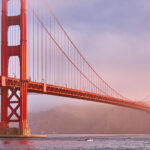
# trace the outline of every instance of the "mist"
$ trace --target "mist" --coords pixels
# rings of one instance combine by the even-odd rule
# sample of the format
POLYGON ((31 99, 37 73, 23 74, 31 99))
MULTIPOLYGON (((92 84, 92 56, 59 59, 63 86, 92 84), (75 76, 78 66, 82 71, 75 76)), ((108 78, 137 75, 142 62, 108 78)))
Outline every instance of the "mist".
MULTIPOLYGON (((130 0, 124 1, 115 1, 111 4, 109 0, 103 0, 99 1, 95 0, 88 3, 85 2, 85 0, 70 1, 66 0, 62 2, 58 0, 53 1, 49 0, 49 3, 51 8, 58 18, 71 38, 91 65, 94 66, 95 69, 104 80, 114 88, 125 96, 131 99, 138 100, 142 99, 147 96, 150 92, 150 82, 149 78, 150 74, 150 61, 149 57, 150 53, 149 38, 150 38, 149 33, 150 31, 148 27, 150 26, 149 17, 150 10, 149 5, 145 5, 150 2, 146 0, 140 1, 141 0, 136 1, 132 0, 132 3, 130 0)), ((45 110, 62 104, 68 101, 73 102, 73 99, 60 98, 51 96, 37 95, 39 96, 29 96, 29 111, 45 110)))

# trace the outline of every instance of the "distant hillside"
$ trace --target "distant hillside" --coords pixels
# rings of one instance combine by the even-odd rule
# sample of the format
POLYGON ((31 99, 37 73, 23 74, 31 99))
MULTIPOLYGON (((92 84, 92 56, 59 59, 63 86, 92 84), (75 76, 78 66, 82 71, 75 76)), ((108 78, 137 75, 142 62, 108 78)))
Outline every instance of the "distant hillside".
POLYGON ((45 111, 38 113, 30 113, 28 118, 32 133, 47 133, 72 134, 70 133, 77 134, 85 134, 83 133, 91 134, 100 133, 105 134, 103 133, 128 134, 133 133, 143 134, 150 133, 150 112, 147 112, 130 109, 121 107, 117 107, 109 105, 110 106, 106 105, 94 103, 94 104, 87 105, 81 104, 73 105, 69 104, 60 106, 47 111, 45 111))

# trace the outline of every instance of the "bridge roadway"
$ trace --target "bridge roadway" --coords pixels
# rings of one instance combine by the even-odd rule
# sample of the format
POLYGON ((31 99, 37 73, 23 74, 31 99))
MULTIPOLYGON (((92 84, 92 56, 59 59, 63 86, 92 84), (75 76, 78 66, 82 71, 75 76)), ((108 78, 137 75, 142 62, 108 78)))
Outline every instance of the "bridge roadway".
POLYGON ((65 97, 79 99, 95 102, 110 104, 115 105, 131 108, 136 109, 147 111, 150 111, 150 106, 143 104, 139 102, 129 100, 121 99, 109 96, 105 96, 100 94, 92 93, 74 89, 57 86, 47 84, 36 82, 35 82, 29 80, 20 82, 22 81, 19 79, 7 77, 8 78, 0 76, 0 87, 12 88, 13 87, 20 89, 22 83, 26 83, 28 92, 35 93, 51 95, 65 97))

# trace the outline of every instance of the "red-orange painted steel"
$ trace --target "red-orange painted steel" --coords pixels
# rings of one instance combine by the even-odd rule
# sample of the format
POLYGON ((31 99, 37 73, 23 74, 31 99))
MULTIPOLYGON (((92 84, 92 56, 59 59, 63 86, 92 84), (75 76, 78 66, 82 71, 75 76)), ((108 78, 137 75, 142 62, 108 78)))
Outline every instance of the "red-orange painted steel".
POLYGON ((11 56, 18 56, 20 61, 20 86, 19 88, 15 87, 8 87, 2 86, 1 89, 1 117, 1 128, 9 128, 9 123, 12 122, 18 122, 20 128, 28 128, 27 115, 27 64, 27 24, 26 19, 27 21, 26 10, 26 0, 20 0, 21 6, 21 14, 17 16, 7 16, 8 10, 7 11, 8 0, 2 0, 2 27, 1 29, 2 33, 1 38, 2 36, 1 59, 1 73, 3 77, 2 80, 3 85, 4 84, 4 80, 8 77, 8 63, 11 56), (20 27, 20 45, 10 46, 8 46, 8 27, 13 25, 19 25, 20 27), (11 105, 15 103, 17 104, 15 108, 11 105), (12 100, 13 96, 15 96, 16 100, 12 100), (17 92, 18 90, 20 91, 20 95, 19 96, 17 92), (8 108, 12 112, 8 113, 8 108), (20 109, 19 115, 17 111, 20 109), (14 115, 17 119, 13 119, 14 115), (8 92, 12 93, 10 94, 10 96, 8 92))
MULTIPOLYGON (((115 105, 126 107, 136 109, 148 111, 150 111, 150 106, 143 104, 139 102, 135 102, 135 101, 121 99, 108 96, 106 96, 99 94, 93 93, 77 90, 72 89, 70 88, 66 88, 58 86, 51 85, 35 82, 28 80, 27 85, 28 92, 43 94, 58 96, 66 97, 70 98, 74 98, 79 99, 86 100, 94 102, 98 102, 103 103, 115 105)), ((20 89, 21 87, 21 82, 19 79, 11 78, 4 78, 4 80, 3 82, 2 80, 3 77, 0 77, 0 87, 4 86, 5 87, 9 88, 14 87, 20 89), (2 86, 2 81, 3 83, 3 85, 2 86)))
MULTIPOLYGON (((108 94, 100 88, 94 83, 90 80, 85 75, 71 59, 60 46, 50 32, 49 32, 33 9, 32 10, 33 14, 44 30, 61 52, 68 62, 75 68, 71 72, 71 79, 74 77, 75 84, 77 81, 79 79, 72 75, 76 73, 75 70, 76 70, 80 73, 80 77, 83 76, 89 83, 95 87, 97 93, 97 90, 104 94, 99 94, 69 88, 47 84, 27 80, 27 25, 26 4, 26 0, 20 0, 21 4, 21 13, 16 16, 8 16, 7 14, 8 10, 7 6, 9 0, 2 0, 2 26, 1 31, 2 31, 1 35, 2 39, 1 50, 1 74, 0 78, 1 98, 1 128, 9 128, 9 122, 15 122, 19 123, 19 128, 28 128, 27 115, 27 92, 37 93, 44 94, 59 96, 73 98, 97 102, 110 104, 137 109, 143 110, 150 111, 150 106, 145 105, 141 103, 125 99, 124 97, 114 90, 107 84, 100 77, 87 62, 77 49, 59 23, 57 19, 56 20, 60 27, 63 31, 69 40, 69 41, 80 55, 80 60, 81 62, 81 57, 90 69, 96 76, 107 88, 105 88, 109 90, 116 94, 120 98, 110 97, 112 96, 107 96, 108 94), (18 56, 20 61, 20 79, 12 78, 8 77, 8 63, 11 56, 18 56), (8 46, 8 28, 14 25, 20 25, 20 45, 16 45, 8 46), (13 119, 14 115, 16 119, 13 119), (20 91, 20 94, 17 92, 20 91), (15 99, 12 98, 15 97, 15 99)), ((42 73, 41 74, 43 80, 43 72, 45 69, 45 76, 47 76, 47 67, 43 68, 43 63, 41 66, 42 73)), ((67 68, 66 63, 64 68, 65 72, 64 77, 66 84, 67 72, 67 68)), ((41 37, 42 42, 41 46, 43 50, 43 30, 41 30, 41 37)), ((41 56, 42 64, 43 62, 43 53, 42 51, 41 56)), ((33 79, 34 79, 34 68, 33 64, 33 79)), ((39 58, 39 51, 36 57, 39 58)), ((47 56, 44 62, 47 63, 47 56)), ((34 32, 33 34, 33 43, 34 41, 34 32)), ((33 44, 33 53, 34 51, 34 42, 33 44)), ((33 54, 33 63, 34 65, 34 56, 33 54)), ((57 63, 60 64, 60 59, 57 63)), ((57 53, 55 50, 55 56, 57 53)), ((75 60, 79 61, 78 58, 75 60)), ((75 59, 75 56, 72 57, 75 59)), ((69 43, 68 48, 69 50, 69 43)), ((69 69, 69 63, 68 67, 69 69)), ((92 79, 92 73, 91 76, 92 79)))

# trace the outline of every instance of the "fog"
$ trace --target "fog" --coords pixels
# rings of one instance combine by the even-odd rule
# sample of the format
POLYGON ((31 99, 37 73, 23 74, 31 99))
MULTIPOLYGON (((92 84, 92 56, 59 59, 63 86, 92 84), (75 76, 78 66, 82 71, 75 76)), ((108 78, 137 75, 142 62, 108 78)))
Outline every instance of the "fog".
MULTIPOLYGON (((139 100, 150 94, 150 82, 149 78, 150 74, 150 58, 149 60, 150 53, 149 49, 150 49, 149 41, 150 37, 150 32, 149 28, 150 24, 149 20, 150 10, 148 5, 149 1, 147 0, 139 1, 141 0, 132 0, 120 1, 116 0, 110 3, 110 0, 94 0, 88 2, 87 4, 85 0, 79 0, 73 1, 67 0, 63 1, 57 0, 49 0, 50 7, 56 15, 74 42, 88 61, 91 64, 104 80, 114 88, 125 96, 134 99, 139 100)), ((59 105, 68 101, 74 102, 73 99, 60 98, 51 96, 41 96, 29 96, 28 104, 29 106, 29 111, 34 110, 40 110, 50 108, 54 106, 59 105)))
MULTIPOLYGON (((58 18, 71 38, 80 50, 83 55, 105 81, 122 94, 127 97, 138 100, 142 99, 146 96, 150 94, 150 82, 149 78, 150 74, 150 58, 149 60, 150 52, 150 46, 149 42, 150 36, 150 29, 149 31, 150 22, 149 18, 150 14, 150 5, 148 0, 127 0, 125 1, 115 0, 111 2, 108 0, 90 0, 87 4, 87 0, 78 0, 74 1, 66 0, 62 1, 58 0, 47 0, 49 3, 51 8, 58 18)), ((32 111, 37 112, 42 110, 46 110, 69 102, 76 102, 79 100, 75 100, 66 98, 42 95, 28 95, 28 111, 31 112, 32 111)))

